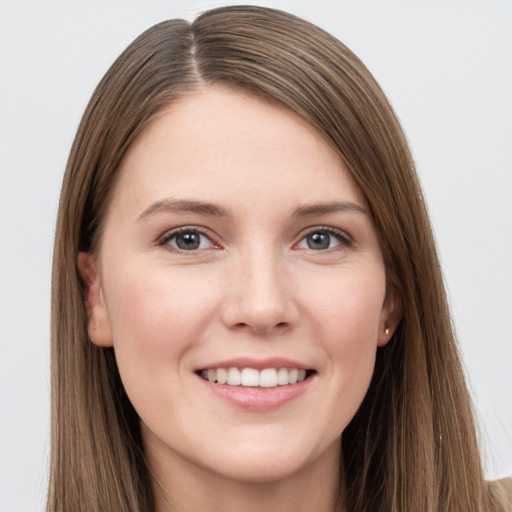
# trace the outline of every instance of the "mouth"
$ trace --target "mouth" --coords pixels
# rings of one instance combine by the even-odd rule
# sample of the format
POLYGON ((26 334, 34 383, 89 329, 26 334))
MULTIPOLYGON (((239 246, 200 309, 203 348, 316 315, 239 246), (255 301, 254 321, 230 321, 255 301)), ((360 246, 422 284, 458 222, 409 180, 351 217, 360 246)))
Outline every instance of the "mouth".
POLYGON ((264 388, 266 389, 293 385, 303 382, 317 373, 314 369, 292 368, 285 367, 256 369, 251 367, 221 367, 217 368, 200 369, 195 372, 199 377, 214 384, 236 387, 264 388))

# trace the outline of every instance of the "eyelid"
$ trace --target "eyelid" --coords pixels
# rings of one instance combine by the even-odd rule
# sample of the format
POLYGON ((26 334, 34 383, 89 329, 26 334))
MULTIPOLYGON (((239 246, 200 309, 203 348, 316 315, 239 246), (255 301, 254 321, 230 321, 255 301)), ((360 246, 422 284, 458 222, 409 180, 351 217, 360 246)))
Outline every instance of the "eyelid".
MULTIPOLYGON (((169 240, 180 234, 190 232, 196 232, 205 237, 212 243, 213 247, 208 247, 217 249, 222 248, 216 237, 207 229, 200 226, 190 225, 186 225, 173 228, 168 230, 163 234, 157 238, 156 243, 159 246, 163 246, 175 252, 186 253, 193 254, 207 249, 200 249, 185 251, 168 245, 169 240)), ((320 225, 310 227, 302 231, 299 236, 297 241, 294 245, 294 248, 308 236, 314 233, 326 233, 335 237, 340 242, 335 247, 315 252, 321 252, 326 253, 348 247, 353 246, 353 240, 351 236, 343 230, 329 226, 324 226, 320 225)))
POLYGON ((310 227, 302 231, 297 242, 293 245, 296 246, 301 242, 308 236, 315 233, 326 233, 335 237, 339 241, 339 245, 329 249, 314 251, 320 253, 327 253, 331 251, 334 251, 348 247, 351 247, 353 244, 353 240, 351 236, 345 231, 340 229, 329 226, 324 226, 321 225, 317 226, 310 227))
POLYGON ((196 232, 205 237, 210 241, 213 247, 209 247, 208 249, 216 249, 221 248, 220 243, 216 239, 216 237, 212 236, 211 232, 203 227, 191 225, 186 225, 173 228, 167 231, 156 239, 156 244, 174 252, 193 254, 199 252, 206 250, 207 249, 198 249, 185 251, 175 247, 170 246, 168 243, 172 238, 180 234, 191 232, 196 232))

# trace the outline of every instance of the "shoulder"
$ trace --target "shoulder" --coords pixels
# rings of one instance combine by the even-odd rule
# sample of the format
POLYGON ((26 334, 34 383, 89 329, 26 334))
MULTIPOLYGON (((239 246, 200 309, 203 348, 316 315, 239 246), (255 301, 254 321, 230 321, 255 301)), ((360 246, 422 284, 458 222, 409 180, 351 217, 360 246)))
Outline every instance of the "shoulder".
POLYGON ((504 507, 503 510, 512 512, 512 477, 507 478, 503 478, 498 480, 490 481, 489 486, 491 492, 495 497, 498 503, 504 507))

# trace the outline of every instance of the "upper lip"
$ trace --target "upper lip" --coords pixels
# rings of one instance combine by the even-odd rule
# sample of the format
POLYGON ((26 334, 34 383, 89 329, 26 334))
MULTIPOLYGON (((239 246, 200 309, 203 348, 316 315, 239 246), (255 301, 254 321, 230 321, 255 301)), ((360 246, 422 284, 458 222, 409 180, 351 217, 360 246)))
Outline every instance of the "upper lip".
POLYGON ((278 357, 258 359, 247 357, 241 357, 239 358, 235 358, 213 362, 197 368, 197 370, 203 370, 234 367, 239 368, 253 368, 258 370, 262 370, 268 368, 294 368, 308 370, 314 369, 312 367, 307 365, 290 359, 278 357))

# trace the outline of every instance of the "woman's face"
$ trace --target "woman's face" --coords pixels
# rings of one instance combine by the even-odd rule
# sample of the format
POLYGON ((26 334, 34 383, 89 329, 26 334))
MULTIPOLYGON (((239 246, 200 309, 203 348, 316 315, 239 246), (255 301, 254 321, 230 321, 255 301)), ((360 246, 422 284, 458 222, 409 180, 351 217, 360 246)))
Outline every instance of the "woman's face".
POLYGON ((97 345, 113 345, 125 390, 141 419, 144 439, 149 458, 162 466, 200 470, 242 481, 266 481, 285 477, 308 468, 337 464, 340 436, 362 402, 372 376, 377 347, 386 343, 385 322, 395 325, 396 298, 386 291, 385 269, 378 241, 364 199, 338 156, 315 130, 289 111, 248 95, 221 88, 208 88, 173 103, 156 117, 129 151, 111 200, 98 257, 81 254, 78 263, 88 286, 89 333, 97 345))

